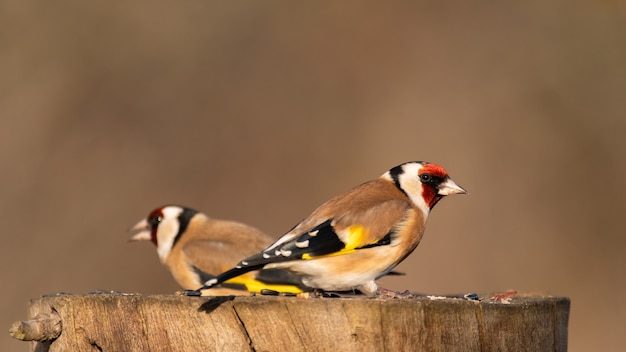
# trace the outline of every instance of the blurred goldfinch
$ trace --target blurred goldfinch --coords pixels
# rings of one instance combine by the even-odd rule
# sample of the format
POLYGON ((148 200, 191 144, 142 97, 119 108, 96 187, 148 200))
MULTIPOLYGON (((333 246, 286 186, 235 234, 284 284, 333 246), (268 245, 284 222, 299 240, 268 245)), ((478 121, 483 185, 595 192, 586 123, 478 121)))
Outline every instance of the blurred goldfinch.
POLYGON ((379 293, 387 295, 390 291, 378 288, 375 280, 388 273, 417 248, 425 229, 426 221, 431 210, 444 196, 468 193, 451 179, 445 169, 435 164, 420 161, 404 163, 391 169, 378 178, 360 185, 345 193, 338 195, 320 206, 309 216, 264 250, 239 262, 235 267, 207 281, 205 285, 194 291, 186 291, 186 295, 198 295, 201 290, 213 288, 231 279, 253 270, 273 268, 283 269, 298 275, 306 286, 325 291, 341 291, 358 290, 371 297, 379 293))
MULTIPOLYGON (((211 278, 236 264, 241 259, 254 254, 266 248, 273 240, 258 229, 241 223, 210 218, 206 215, 190 208, 174 205, 170 205, 154 209, 147 217, 136 224, 130 231, 137 233, 130 237, 130 241, 151 240, 156 247, 160 260, 168 269, 178 284, 184 289, 195 289, 211 278)), ((248 292, 257 292, 268 290, 284 293, 300 293, 301 282, 297 277, 282 270, 268 270, 250 272, 228 281, 220 287, 206 291, 205 295, 244 295, 248 292)))

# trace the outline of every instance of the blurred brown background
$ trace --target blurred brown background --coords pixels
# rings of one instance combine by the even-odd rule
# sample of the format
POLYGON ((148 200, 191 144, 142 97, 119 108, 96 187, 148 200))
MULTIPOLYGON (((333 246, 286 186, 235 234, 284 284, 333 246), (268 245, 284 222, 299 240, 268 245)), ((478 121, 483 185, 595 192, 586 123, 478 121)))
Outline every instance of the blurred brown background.
POLYGON ((67 1, 47 2, 1 1, 0 14, 1 219, 3 226, 0 265, 2 271, 0 351, 26 350, 28 345, 11 339, 6 332, 13 321, 25 318, 28 299, 59 291, 82 293, 100 289, 147 293, 170 293, 178 289, 148 243, 127 243, 127 229, 155 207, 169 202, 193 206, 213 216, 247 222, 278 236, 328 198, 376 176, 406 160, 427 160, 443 164, 458 183, 471 191, 469 196, 447 198, 433 211, 423 243, 398 269, 408 276, 381 280, 384 287, 439 294, 515 290, 571 296, 570 351, 618 351, 626 344, 626 238, 624 228, 626 157, 626 5, 619 1, 530 1, 508 4, 487 1, 338 3, 149 1, 144 3, 67 1))

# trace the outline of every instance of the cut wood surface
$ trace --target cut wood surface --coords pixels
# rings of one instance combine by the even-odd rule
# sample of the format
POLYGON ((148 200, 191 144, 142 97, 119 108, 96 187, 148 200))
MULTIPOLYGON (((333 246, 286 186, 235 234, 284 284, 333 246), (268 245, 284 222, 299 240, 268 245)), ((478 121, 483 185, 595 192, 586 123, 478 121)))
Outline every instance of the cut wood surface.
POLYGON ((486 297, 479 302, 459 298, 421 297, 400 299, 336 298, 308 298, 259 296, 251 297, 182 297, 170 295, 146 296, 135 294, 49 295, 29 302, 28 321, 16 322, 11 329, 12 336, 25 340, 42 340, 31 342, 31 351, 501 351, 509 350, 530 351, 566 351, 570 299, 560 297, 530 296, 519 295, 496 301, 486 297))

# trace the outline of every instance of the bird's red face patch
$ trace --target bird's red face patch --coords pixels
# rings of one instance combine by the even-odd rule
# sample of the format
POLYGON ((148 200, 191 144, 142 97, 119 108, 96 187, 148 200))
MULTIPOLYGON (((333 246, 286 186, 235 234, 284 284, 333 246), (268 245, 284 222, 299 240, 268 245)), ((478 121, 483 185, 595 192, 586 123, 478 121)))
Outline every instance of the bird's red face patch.
POLYGON ((158 246, 157 239, 157 233, 158 227, 164 216, 162 211, 162 207, 157 209, 153 210, 149 215, 147 219, 149 226, 151 234, 151 241, 155 244, 153 245, 158 246))
POLYGON ((420 171, 419 176, 422 181, 422 195, 427 205, 432 209, 443 196, 437 194, 437 185, 443 180, 448 177, 447 171, 442 167, 438 165, 434 164, 425 164, 420 171), (430 181, 426 182, 423 180, 422 175, 430 175, 430 181))
POLYGON ((422 170, 420 173, 427 173, 431 175, 432 176, 438 177, 443 179, 447 177, 448 175, 446 170, 442 167, 436 164, 427 164, 423 165, 422 170))

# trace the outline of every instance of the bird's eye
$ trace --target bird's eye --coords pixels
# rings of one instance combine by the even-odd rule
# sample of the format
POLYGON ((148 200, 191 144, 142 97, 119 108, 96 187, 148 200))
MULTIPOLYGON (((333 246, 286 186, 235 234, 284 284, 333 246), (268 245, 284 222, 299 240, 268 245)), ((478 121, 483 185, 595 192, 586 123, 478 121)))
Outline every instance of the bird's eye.
POLYGON ((159 223, 162 221, 162 217, 160 216, 153 216, 148 219, 148 220, 150 227, 154 229, 154 228, 158 227, 159 223))
POLYGON ((430 174, 424 173, 419 175, 420 181, 424 183, 428 183, 431 182, 432 179, 430 174))

